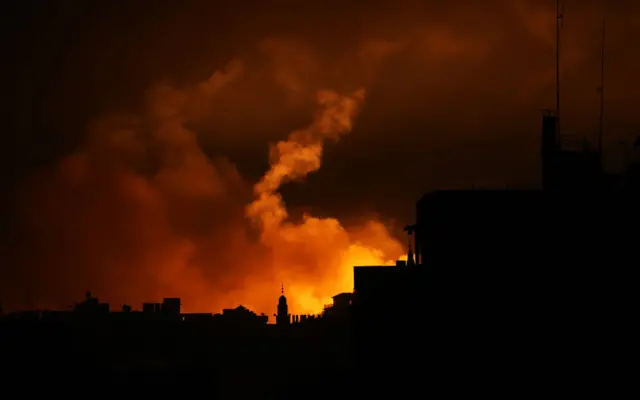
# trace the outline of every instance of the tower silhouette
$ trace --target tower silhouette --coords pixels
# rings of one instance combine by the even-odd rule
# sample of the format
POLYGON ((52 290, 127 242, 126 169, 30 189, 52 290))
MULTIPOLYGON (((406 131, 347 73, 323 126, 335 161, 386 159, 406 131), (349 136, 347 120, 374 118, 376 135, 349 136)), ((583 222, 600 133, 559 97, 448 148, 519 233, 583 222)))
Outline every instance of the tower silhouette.
POLYGON ((276 318, 276 325, 290 325, 290 316, 288 312, 288 306, 286 297, 284 295, 284 287, 282 283, 281 290, 281 295, 278 302, 276 318))

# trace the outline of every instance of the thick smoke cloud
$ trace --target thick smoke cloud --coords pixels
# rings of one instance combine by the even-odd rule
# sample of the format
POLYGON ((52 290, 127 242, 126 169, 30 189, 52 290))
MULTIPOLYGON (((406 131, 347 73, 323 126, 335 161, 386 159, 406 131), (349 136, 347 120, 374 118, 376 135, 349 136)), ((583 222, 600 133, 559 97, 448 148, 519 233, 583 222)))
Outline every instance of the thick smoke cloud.
MULTIPOLYGON (((23 268, 11 300, 34 306, 53 306, 62 299, 70 303, 87 287, 116 304, 159 300, 163 296, 182 297, 186 310, 213 311, 240 303, 266 313, 271 309, 281 282, 286 284, 293 310, 306 313, 319 312, 333 294, 353 289, 351 266, 360 263, 390 263, 404 251, 381 224, 371 220, 350 233, 336 220, 305 215, 301 222, 291 221, 278 188, 287 181, 299 181, 320 168, 324 141, 337 139, 351 130, 364 99, 364 89, 345 95, 328 90, 318 91, 315 97, 316 116, 308 127, 292 132, 287 140, 273 144, 271 151, 271 167, 253 189, 230 161, 223 157, 209 158, 202 149, 196 133, 186 127, 210 117, 208 111, 221 91, 244 76, 244 64, 234 60, 199 84, 178 88, 165 83, 157 84, 148 91, 145 110, 141 115, 107 117, 93 123, 82 149, 60 161, 52 172, 42 173, 23 197, 21 225, 27 235, 19 249, 29 249, 16 258, 23 268), (30 279, 36 272, 28 267, 45 264, 52 274, 34 284, 30 279)), ((290 90, 291 84, 285 69, 277 69, 283 87, 290 90)))
MULTIPOLYGON (((3 202, 4 237, 0 249, 0 298, 6 306, 61 306, 79 298, 87 288, 114 304, 159 300, 163 296, 181 296, 187 310, 216 310, 241 304, 271 314, 282 282, 291 300, 293 312, 314 311, 331 295, 350 288, 350 264, 389 261, 401 253, 399 226, 411 222, 413 201, 427 191, 444 187, 497 186, 531 187, 537 185, 539 109, 554 106, 554 67, 555 1, 395 1, 356 2, 173 2, 110 7, 99 1, 66 7, 63 2, 16 30, 11 48, 17 69, 1 68, 9 100, 2 170, 12 172, 3 202), (357 106, 344 135, 317 135, 323 113, 346 98, 357 106), (333 100, 319 105, 319 92, 333 100), (358 89, 365 88, 366 99, 361 100, 358 89)), ((597 128, 601 16, 608 16, 605 144, 612 164, 620 141, 638 132, 637 110, 639 57, 633 50, 640 37, 637 2, 590 2, 566 0, 562 35, 563 129, 593 136, 597 128)))

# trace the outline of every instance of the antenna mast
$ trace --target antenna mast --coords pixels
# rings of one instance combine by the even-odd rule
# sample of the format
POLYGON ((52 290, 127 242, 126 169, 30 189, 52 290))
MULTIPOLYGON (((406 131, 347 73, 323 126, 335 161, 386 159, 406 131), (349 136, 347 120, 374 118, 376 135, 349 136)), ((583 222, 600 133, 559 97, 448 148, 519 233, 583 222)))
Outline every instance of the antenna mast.
POLYGON ((557 133, 556 137, 559 145, 561 132, 560 131, 560 102, 561 104, 560 95, 560 31, 563 19, 563 7, 559 0, 556 0, 556 113, 557 129, 557 133))
POLYGON ((604 79, 605 57, 605 41, 606 23, 606 19, 603 19, 602 28, 601 58, 601 71, 599 91, 600 93, 600 106, 599 125, 598 148, 599 155, 602 159, 603 148, 604 108, 604 79))

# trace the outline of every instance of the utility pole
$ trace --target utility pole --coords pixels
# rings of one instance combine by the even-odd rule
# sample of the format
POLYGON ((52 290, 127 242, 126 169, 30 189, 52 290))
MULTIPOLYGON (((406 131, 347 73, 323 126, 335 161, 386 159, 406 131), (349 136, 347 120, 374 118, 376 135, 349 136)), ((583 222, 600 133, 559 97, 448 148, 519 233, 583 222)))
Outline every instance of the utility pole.
POLYGON ((605 63, 605 43, 606 21, 607 20, 603 19, 602 28, 601 56, 601 71, 599 91, 600 95, 600 105, 599 126, 598 147, 598 151, 601 159, 602 158, 603 150, 604 111, 604 85, 605 63))
POLYGON ((563 7, 559 0, 556 0, 556 104, 557 136, 558 146, 560 143, 561 132, 560 129, 560 105, 561 101, 560 92, 560 32, 563 20, 563 7))

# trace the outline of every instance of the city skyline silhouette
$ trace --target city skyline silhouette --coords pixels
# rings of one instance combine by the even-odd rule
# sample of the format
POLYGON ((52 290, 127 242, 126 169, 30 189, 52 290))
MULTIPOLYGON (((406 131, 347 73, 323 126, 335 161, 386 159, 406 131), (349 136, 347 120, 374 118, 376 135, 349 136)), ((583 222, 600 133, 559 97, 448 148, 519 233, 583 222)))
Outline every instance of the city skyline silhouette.
POLYGON ((9 383, 30 376, 52 391, 83 391, 81 382, 98 390, 135 385, 152 395, 175 385, 187 396, 204 385, 215 398, 317 398, 453 393, 584 393, 614 395, 629 375, 624 360, 630 357, 636 274, 634 266, 640 194, 640 131, 635 73, 640 66, 638 4, 567 1, 455 1, 446 4, 427 0, 378 1, 365 8, 354 3, 249 2, 241 7, 231 2, 93 2, 37 0, 28 4, 10 0, 4 7, 2 44, 5 123, 0 169, 0 353, 9 383))
MULTIPOLYGON (((358 26, 346 22, 360 12, 356 6, 344 6, 337 15, 320 6, 295 6, 289 15, 257 8, 225 8, 228 18, 254 22, 256 31, 238 31, 219 20, 223 14, 205 3, 157 4, 151 13, 138 2, 123 7, 100 2, 90 6, 71 1, 38 10, 16 4, 8 8, 6 27, 18 33, 5 37, 7 59, 15 59, 14 68, 5 69, 8 121, 3 171, 2 264, 8 270, 1 282, 13 282, 0 289, 5 308, 64 307, 89 289, 114 305, 160 300, 164 296, 180 297, 191 312, 217 311, 238 303, 272 315, 272 297, 281 281, 287 281, 294 312, 319 312, 334 294, 352 289, 351 265, 390 263, 407 251, 403 227, 415 219, 412 204, 425 193, 445 188, 539 188, 539 109, 555 109, 555 2, 511 4, 459 2, 459 11, 421 1, 405 1, 388 14, 384 1, 376 4, 358 26), (302 182, 287 182, 279 191, 294 226, 320 224, 328 236, 315 242, 307 237, 293 254, 261 239, 260 232, 246 215, 246 206, 256 199, 254 187, 269 169, 270 146, 287 139, 292 131, 308 128, 323 105, 318 104, 317 90, 332 90, 341 95, 350 95, 364 87, 364 100, 349 134, 324 142, 321 167, 302 182), (322 32, 328 16, 344 30, 345 40, 331 39, 322 32), (304 225, 303 214, 320 218, 304 225), (364 244, 366 249, 349 250, 355 242, 364 244), (246 286, 252 287, 252 298, 246 298, 246 286), (329 241, 336 250, 326 251, 329 241)), ((621 171, 634 155, 631 144, 640 130, 635 116, 636 91, 630 89, 636 61, 625 45, 635 37, 637 25, 623 7, 567 1, 562 31, 563 138, 585 136, 595 146, 599 127, 599 100, 602 18, 608 17, 604 133, 604 162, 608 171, 621 171)))

